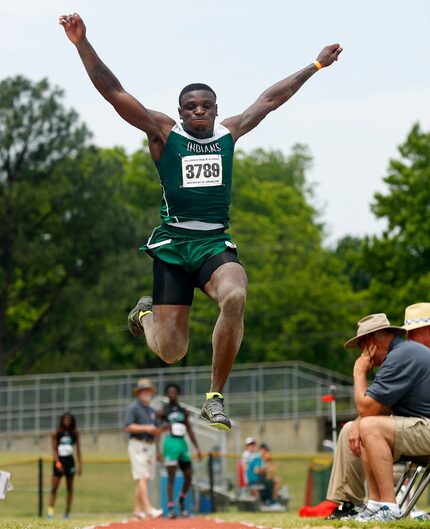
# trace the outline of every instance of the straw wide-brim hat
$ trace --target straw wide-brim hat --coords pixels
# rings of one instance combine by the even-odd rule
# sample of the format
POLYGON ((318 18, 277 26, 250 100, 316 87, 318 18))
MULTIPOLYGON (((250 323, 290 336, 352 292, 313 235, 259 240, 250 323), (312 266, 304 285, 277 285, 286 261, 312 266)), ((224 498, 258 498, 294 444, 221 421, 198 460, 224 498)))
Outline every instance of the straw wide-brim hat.
POLYGON ((137 384, 133 390, 133 392, 136 396, 141 390, 150 389, 154 394, 156 390, 152 383, 152 381, 148 378, 142 378, 137 381, 137 384))
POLYGON ((425 302, 421 302, 409 306, 405 309, 405 313, 403 329, 407 331, 416 329, 427 326, 430 326, 430 303, 425 302))
POLYGON ((359 339, 365 336, 373 333, 380 330, 391 330, 398 334, 405 334, 406 330, 401 327, 391 325, 387 317, 384 313, 375 314, 369 315, 361 319, 358 323, 358 327, 356 336, 347 341, 344 345, 344 347, 349 348, 353 348, 358 346, 359 339))

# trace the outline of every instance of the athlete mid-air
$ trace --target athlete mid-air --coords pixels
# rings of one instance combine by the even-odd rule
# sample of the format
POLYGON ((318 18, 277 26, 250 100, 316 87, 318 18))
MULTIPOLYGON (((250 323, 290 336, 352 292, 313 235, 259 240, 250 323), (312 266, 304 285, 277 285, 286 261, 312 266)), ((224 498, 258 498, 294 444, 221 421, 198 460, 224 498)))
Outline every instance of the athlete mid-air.
POLYGON ((160 112, 148 109, 124 89, 119 81, 100 59, 86 37, 86 28, 82 19, 76 14, 61 16, 59 20, 71 42, 75 45, 88 74, 95 87, 125 120, 147 134, 150 153, 160 176, 162 195, 160 216, 162 224, 154 229, 143 249, 153 258, 153 297, 142 297, 130 313, 128 323, 133 336, 145 336, 149 347, 167 363, 177 362, 187 353, 189 338, 189 315, 195 286, 199 288, 219 306, 220 312, 213 332, 212 381, 201 414, 215 429, 230 430, 231 423, 224 409, 223 389, 239 349, 243 336, 247 280, 246 274, 238 258, 236 247, 228 234, 233 155, 236 140, 257 126, 267 115, 290 99, 310 77, 323 67, 327 67, 337 60, 343 48, 338 43, 324 47, 315 61, 264 91, 253 104, 242 113, 224 120, 219 124, 214 123, 218 112, 215 92, 207 85, 200 83, 191 84, 183 88, 179 96, 179 110, 180 123, 160 112))

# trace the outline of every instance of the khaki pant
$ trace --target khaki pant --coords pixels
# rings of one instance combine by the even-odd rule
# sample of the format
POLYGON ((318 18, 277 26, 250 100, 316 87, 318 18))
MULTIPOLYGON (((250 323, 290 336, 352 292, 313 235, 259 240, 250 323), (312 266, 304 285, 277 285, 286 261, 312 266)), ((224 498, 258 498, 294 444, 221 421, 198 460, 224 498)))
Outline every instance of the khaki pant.
POLYGON ((139 480, 143 478, 153 480, 155 476, 156 458, 156 448, 155 443, 149 443, 138 439, 130 438, 128 445, 128 450, 131 466, 132 475, 134 480, 139 480))
POLYGON ((396 461, 401 455, 408 456, 430 455, 430 419, 414 417, 395 417, 396 425, 396 438, 394 450, 394 461, 396 461))
POLYGON ((348 440, 352 422, 347 422, 340 432, 334 458, 332 470, 327 492, 327 499, 331 501, 340 502, 349 501, 357 505, 363 505, 366 496, 365 485, 365 475, 361 459, 354 456, 350 449, 348 440))
MULTIPOLYGON (((350 450, 348 440, 352 422, 347 422, 340 432, 334 458, 333 466, 327 492, 327 499, 335 502, 349 501, 357 505, 363 505, 366 496, 365 475, 361 458, 356 458, 350 450)), ((430 420, 416 417, 395 417, 396 425, 396 438, 393 457, 394 462, 399 459, 400 455, 430 455, 430 420)), ((395 483, 400 476, 403 467, 395 464, 394 469, 395 483)))

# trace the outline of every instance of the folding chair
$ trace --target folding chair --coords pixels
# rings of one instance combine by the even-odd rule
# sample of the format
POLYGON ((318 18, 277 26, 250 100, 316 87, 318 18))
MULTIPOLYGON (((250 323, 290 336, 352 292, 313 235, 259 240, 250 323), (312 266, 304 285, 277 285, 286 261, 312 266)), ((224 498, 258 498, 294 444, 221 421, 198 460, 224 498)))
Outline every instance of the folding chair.
POLYGON ((403 473, 396 485, 395 491, 398 503, 402 511, 402 517, 407 517, 414 507, 427 486, 430 482, 430 454, 423 456, 402 456, 401 460, 406 462, 403 473))

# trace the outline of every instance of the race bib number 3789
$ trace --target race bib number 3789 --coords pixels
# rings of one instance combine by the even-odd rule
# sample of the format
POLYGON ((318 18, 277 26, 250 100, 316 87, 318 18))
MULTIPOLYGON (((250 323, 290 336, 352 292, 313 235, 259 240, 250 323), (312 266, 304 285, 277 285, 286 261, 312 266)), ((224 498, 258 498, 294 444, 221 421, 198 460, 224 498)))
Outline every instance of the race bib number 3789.
POLYGON ((205 187, 222 185, 222 164, 221 155, 201 155, 199 156, 186 156, 182 158, 182 173, 183 187, 189 188, 192 187, 205 187))

